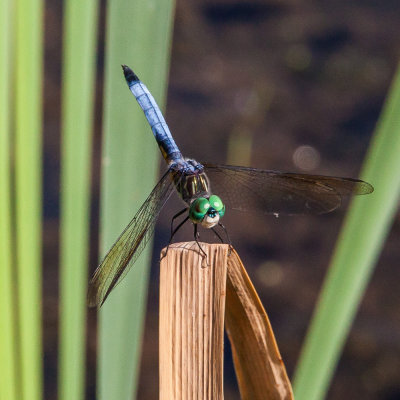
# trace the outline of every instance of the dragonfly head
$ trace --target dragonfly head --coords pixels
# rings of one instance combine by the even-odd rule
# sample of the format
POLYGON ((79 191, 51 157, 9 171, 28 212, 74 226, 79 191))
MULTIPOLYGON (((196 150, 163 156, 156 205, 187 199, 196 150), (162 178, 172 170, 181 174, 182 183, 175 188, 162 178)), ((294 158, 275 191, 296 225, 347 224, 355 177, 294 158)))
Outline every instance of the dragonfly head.
POLYGON ((207 228, 211 228, 217 225, 219 221, 223 216, 225 212, 225 206, 222 201, 219 197, 215 195, 211 195, 208 199, 204 197, 200 197, 195 199, 191 204, 189 210, 189 217, 193 223, 200 223, 203 227, 207 228))

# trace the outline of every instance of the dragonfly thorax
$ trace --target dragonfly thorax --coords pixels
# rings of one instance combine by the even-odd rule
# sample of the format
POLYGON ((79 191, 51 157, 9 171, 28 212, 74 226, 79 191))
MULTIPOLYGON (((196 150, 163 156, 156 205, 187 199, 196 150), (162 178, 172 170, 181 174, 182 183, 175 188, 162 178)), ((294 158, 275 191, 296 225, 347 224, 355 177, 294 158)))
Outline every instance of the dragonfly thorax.
POLYGON ((177 191, 179 195, 186 204, 189 205, 196 199, 200 197, 208 197, 211 195, 209 182, 208 178, 204 172, 204 168, 203 165, 191 159, 181 159, 173 162, 170 166, 170 171, 177 191))
POLYGON ((182 172, 188 175, 200 173, 204 171, 204 166, 200 163, 193 159, 188 158, 176 157, 178 158, 173 158, 169 164, 170 169, 174 171, 181 172, 182 172))

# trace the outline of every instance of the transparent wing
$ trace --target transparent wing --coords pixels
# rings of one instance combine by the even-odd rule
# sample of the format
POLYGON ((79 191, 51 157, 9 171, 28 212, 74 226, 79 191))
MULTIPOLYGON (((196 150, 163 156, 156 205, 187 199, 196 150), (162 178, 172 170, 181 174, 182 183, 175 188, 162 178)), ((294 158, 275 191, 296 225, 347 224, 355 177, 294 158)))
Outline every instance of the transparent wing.
POLYGON ((354 194, 367 194, 373 192, 373 186, 363 181, 355 179, 281 172, 275 171, 255 169, 251 168, 203 163, 206 173, 210 180, 212 192, 220 196, 227 206, 237 210, 289 215, 298 214, 320 214, 332 211, 340 206, 342 198, 354 194))
POLYGON ((172 193, 174 187, 168 171, 160 180, 136 214, 108 252, 101 263, 96 270, 89 284, 87 300, 88 305, 92 307, 102 305, 114 287, 119 283, 142 252, 153 233, 156 221, 162 209, 172 193))

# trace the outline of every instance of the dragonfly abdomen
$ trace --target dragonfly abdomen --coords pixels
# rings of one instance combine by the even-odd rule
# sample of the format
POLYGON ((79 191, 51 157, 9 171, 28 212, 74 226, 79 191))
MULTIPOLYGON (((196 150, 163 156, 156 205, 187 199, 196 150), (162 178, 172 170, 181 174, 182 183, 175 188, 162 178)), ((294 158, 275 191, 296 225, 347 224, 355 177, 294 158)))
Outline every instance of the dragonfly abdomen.
POLYGON ((124 75, 130 90, 135 97, 138 103, 142 109, 155 137, 164 158, 168 164, 178 159, 183 159, 182 155, 174 140, 163 116, 154 98, 146 87, 128 66, 123 65, 124 75))

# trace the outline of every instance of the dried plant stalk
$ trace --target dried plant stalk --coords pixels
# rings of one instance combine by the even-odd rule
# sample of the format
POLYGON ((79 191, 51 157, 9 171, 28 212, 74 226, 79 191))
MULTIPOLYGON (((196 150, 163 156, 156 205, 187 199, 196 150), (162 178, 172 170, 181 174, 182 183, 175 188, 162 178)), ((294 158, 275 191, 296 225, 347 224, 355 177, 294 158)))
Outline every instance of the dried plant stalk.
POLYGON ((267 315, 236 251, 233 250, 228 258, 226 304, 226 317, 225 321, 227 333, 231 343, 235 369, 242 400, 293 399, 292 389, 267 315))
POLYGON ((201 243, 201 247, 207 255, 207 259, 202 255, 197 244, 194 242, 174 244, 170 246, 166 256, 161 260, 160 275, 160 310, 159 331, 160 361, 160 400, 201 399, 223 400, 223 338, 227 266, 229 246, 227 245, 201 243))
POLYGON ((172 244, 161 262, 160 285, 160 400, 203 399, 223 400, 223 338, 224 316, 226 329, 232 346, 233 358, 242 400, 293 399, 292 388, 279 352, 268 317, 237 253, 227 245, 200 243, 207 256, 206 260, 195 242, 172 244))

